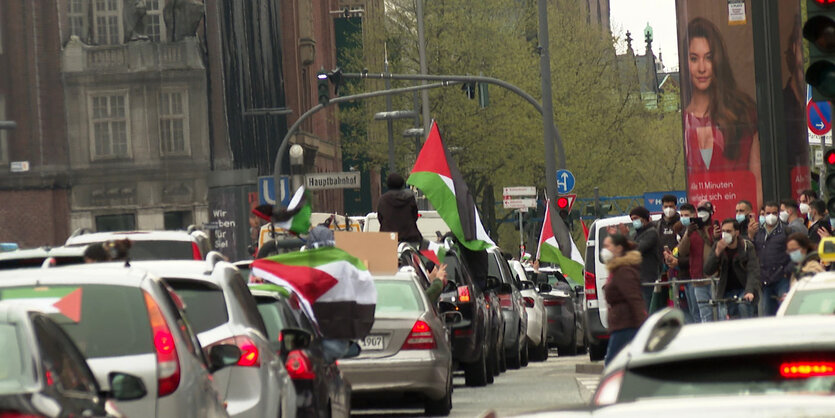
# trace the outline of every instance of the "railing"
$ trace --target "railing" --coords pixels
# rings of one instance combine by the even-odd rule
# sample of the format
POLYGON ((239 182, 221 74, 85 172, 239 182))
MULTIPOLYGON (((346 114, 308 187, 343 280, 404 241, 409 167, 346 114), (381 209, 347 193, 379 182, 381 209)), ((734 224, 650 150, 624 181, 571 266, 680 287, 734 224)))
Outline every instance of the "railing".
POLYGON ((91 69, 97 69, 119 67, 127 66, 126 53, 126 48, 121 45, 110 47, 99 47, 87 49, 86 54, 86 66, 91 69))

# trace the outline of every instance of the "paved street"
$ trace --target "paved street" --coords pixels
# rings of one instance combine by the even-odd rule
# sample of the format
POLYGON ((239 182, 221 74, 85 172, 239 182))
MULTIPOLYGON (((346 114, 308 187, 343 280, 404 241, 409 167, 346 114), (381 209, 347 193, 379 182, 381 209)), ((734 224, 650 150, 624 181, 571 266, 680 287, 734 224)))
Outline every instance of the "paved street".
MULTIPOLYGON (((577 365, 589 365, 588 356, 580 355, 573 357, 556 357, 556 351, 552 351, 548 361, 543 363, 532 362, 526 367, 519 370, 510 370, 496 378, 495 383, 482 388, 469 388, 464 385, 463 373, 456 375, 451 417, 475 417, 492 408, 502 417, 527 412, 583 405, 589 400, 598 380, 599 375, 576 372, 577 365)), ((423 410, 418 404, 412 409, 358 409, 365 406, 356 405, 352 416, 396 416, 401 417, 422 416, 423 410)))

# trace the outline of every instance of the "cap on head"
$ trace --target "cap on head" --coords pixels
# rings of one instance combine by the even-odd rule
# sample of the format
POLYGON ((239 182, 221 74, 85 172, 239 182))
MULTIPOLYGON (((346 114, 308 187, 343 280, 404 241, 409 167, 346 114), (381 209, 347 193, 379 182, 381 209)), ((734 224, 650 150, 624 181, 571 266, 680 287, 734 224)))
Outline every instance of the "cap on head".
POLYGON ((403 188, 405 184, 405 180, 399 173, 395 173, 388 174, 386 182, 388 189, 399 189, 403 188))
POLYGON ((714 214, 714 208, 711 202, 707 200, 703 200, 699 202, 697 206, 697 210, 705 210, 712 214, 713 212, 714 214))

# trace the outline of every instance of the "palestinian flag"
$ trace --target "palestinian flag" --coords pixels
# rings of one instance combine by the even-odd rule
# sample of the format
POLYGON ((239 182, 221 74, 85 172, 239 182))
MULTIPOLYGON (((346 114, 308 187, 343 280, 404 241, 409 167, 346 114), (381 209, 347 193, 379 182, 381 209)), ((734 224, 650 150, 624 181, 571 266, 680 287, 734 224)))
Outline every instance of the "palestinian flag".
POLYGON ((276 223, 277 227, 290 231, 298 235, 307 233, 311 226, 310 219, 312 210, 310 202, 310 196, 302 185, 296 192, 286 208, 281 208, 273 213, 272 218, 276 223))
POLYGON ((495 245, 486 232, 481 222, 476 206, 467 186, 456 165, 442 141, 436 122, 433 121, 431 129, 408 179, 407 184, 414 186, 422 191, 453 233, 464 246, 471 250, 476 251, 484 250, 495 245))
POLYGON ((546 212, 540 236, 536 259, 552 263, 560 266, 562 273, 573 280, 576 284, 584 284, 584 279, 583 274, 584 262, 580 253, 573 240, 569 237, 571 248, 570 257, 566 257, 561 250, 554 235, 551 223, 551 206, 549 201, 546 201, 546 212))
POLYGON ((424 241, 421 245, 419 251, 421 255, 422 255, 437 265, 440 265, 443 261, 445 257, 446 253, 446 247, 441 243, 429 241, 424 241))
POLYGON ((369 332, 373 324, 377 295, 372 276, 360 260, 341 249, 334 247, 322 247, 310 250, 287 253, 253 261, 251 268, 251 274, 264 280, 291 289, 301 296, 302 302, 308 310, 313 312, 323 334, 326 338, 347 339, 364 338, 369 332))

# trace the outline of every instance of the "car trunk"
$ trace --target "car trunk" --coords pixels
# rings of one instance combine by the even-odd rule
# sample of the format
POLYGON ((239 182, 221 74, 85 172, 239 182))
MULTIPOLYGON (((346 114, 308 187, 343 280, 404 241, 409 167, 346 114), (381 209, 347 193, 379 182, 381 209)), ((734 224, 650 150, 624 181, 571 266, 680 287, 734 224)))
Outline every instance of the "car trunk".
POLYGON ((416 312, 411 314, 397 315, 388 314, 384 317, 376 317, 371 331, 368 336, 363 339, 360 344, 363 349, 358 359, 373 359, 389 357, 395 355, 403 345, 419 316, 416 312))

